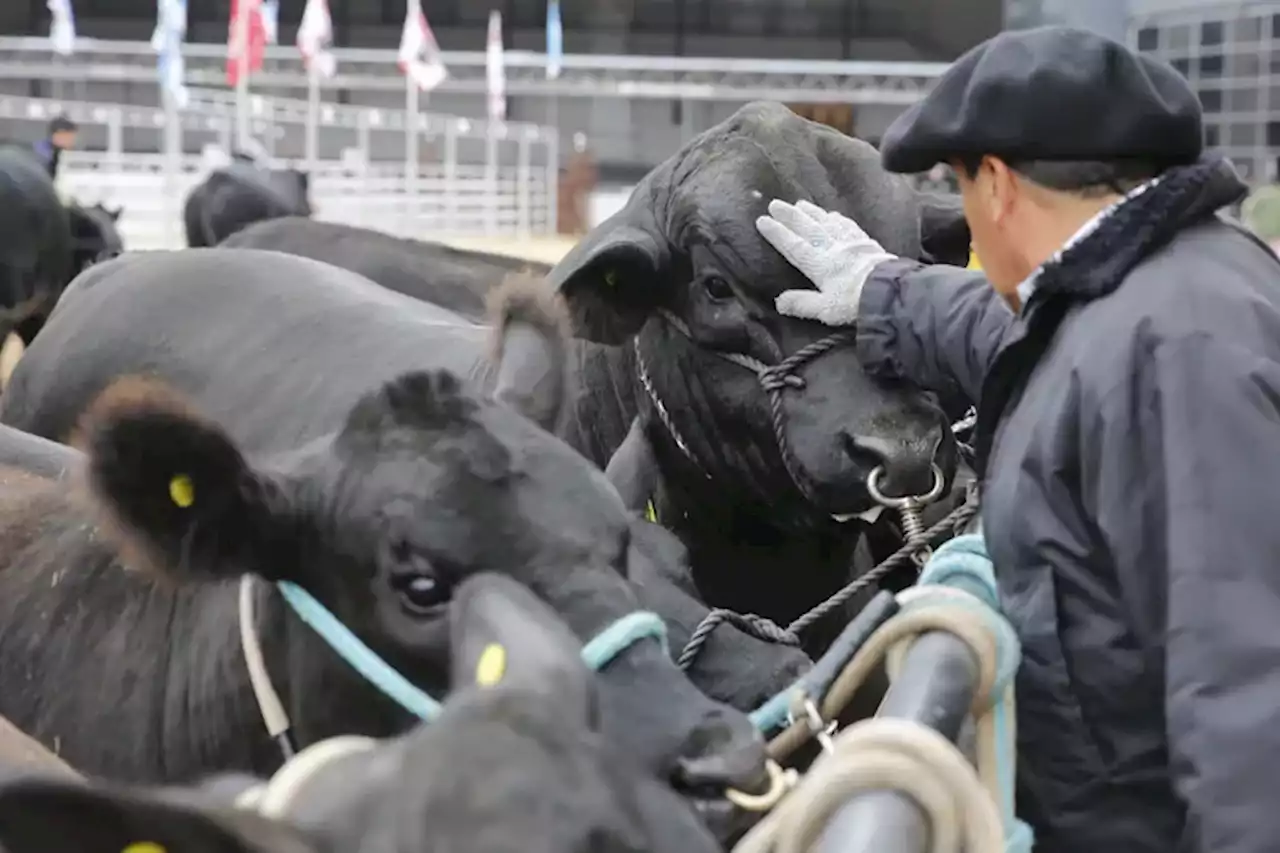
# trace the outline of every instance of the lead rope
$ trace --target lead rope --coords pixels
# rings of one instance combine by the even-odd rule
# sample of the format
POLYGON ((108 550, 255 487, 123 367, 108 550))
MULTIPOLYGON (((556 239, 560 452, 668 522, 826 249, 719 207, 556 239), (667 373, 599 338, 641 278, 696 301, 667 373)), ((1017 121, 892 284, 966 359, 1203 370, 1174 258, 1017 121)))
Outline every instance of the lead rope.
MULTIPOLYGON (((899 595, 903 610, 878 629, 844 670, 822 701, 824 717, 835 717, 871 671, 884 662, 893 678, 910 643, 923 632, 945 630, 966 643, 979 664, 979 683, 971 709, 979 732, 976 770, 951 742, 925 725, 905 720, 879 718, 858 722, 824 744, 825 752, 782 803, 733 847, 733 853, 802 853, 810 848, 835 813, 855 795, 874 790, 897 790, 917 803, 928 818, 932 853, 1029 853, 1033 839, 1029 827, 1016 818, 1014 811, 1015 728, 1013 682, 1021 652, 1015 633, 996 606, 994 573, 980 534, 968 534, 943 545, 926 566, 919 585, 899 595)), ((769 745, 775 757, 802 742, 812 722, 796 723, 769 745)))
POLYGON ((256 626, 254 607, 254 577, 247 574, 240 578, 238 611, 241 645, 252 689, 267 732, 278 745, 286 762, 296 755, 297 749, 291 734, 291 722, 267 670, 256 626))

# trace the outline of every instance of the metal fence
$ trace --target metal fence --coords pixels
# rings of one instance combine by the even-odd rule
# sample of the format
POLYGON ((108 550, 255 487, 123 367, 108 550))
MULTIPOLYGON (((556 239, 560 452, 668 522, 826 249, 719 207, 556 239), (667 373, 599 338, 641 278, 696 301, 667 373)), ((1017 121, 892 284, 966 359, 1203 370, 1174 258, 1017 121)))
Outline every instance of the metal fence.
MULTIPOLYGON (((397 235, 424 238, 475 236, 523 238, 555 232, 558 158, 556 133, 532 124, 516 122, 498 124, 453 116, 253 96, 249 97, 250 131, 276 165, 304 166, 311 174, 312 201, 318 218, 373 228, 397 235), (380 160, 371 155, 375 148, 384 153, 380 160)), ((194 91, 186 109, 165 108, 0 95, 0 116, 10 137, 36 139, 51 116, 63 112, 81 124, 81 150, 66 154, 59 179, 62 192, 87 204, 102 202, 125 207, 120 228, 131 249, 175 248, 184 244, 181 210, 186 196, 216 162, 201 154, 211 146, 229 151, 234 133, 236 104, 230 92, 194 91)))

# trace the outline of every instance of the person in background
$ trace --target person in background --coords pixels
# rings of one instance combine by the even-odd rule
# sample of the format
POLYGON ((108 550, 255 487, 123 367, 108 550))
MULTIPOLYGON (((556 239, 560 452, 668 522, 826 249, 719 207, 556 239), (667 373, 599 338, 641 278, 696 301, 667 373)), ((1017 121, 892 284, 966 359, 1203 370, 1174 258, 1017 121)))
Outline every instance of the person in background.
POLYGON ((1244 225, 1280 255, 1280 186, 1268 185, 1255 190, 1245 201, 1242 207, 1241 218, 1244 225))
POLYGON ((78 132, 78 125, 68 117, 60 115, 49 122, 45 138, 38 141, 33 147, 36 154, 44 165, 51 178, 56 181, 61 152, 74 148, 78 132))
POLYGON ((1204 155, 1201 105, 1185 79, 1172 66, 1080 29, 1048 27, 1002 33, 965 54, 885 132, 881 149, 885 169, 913 175, 944 161, 953 166, 982 272, 894 257, 852 220, 808 203, 774 200, 756 227, 815 287, 780 294, 779 313, 856 330, 856 351, 870 374, 963 396, 977 406, 975 469, 982 480, 982 527, 1006 614, 1019 633, 1023 653, 1017 679, 1017 813, 1035 829, 1035 853, 1274 853, 1280 849, 1280 524, 1280 260, 1257 238, 1218 214, 1248 192, 1228 161, 1204 155))

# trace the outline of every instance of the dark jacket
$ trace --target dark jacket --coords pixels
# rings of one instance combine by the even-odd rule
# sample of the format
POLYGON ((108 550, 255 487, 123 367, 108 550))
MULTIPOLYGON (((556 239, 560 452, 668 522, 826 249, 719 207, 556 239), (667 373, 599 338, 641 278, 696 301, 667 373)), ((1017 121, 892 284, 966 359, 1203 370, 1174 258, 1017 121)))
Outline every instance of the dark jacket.
POLYGON ((45 168, 51 178, 56 179, 60 160, 61 149, 54 145, 51 140, 46 138, 38 141, 33 145, 33 150, 45 168))
POLYGON ((979 405, 977 450, 984 481, 983 526, 1008 613, 1024 643, 1018 688, 1019 813, 1037 829, 1036 853, 1269 853, 1280 848, 1280 576, 1280 263, 1263 245, 1214 214, 1245 193, 1231 168, 1221 162, 1177 169, 1117 211, 1056 263, 1046 266, 1022 314, 1015 316, 979 273, 894 260, 878 267, 861 297, 858 347, 868 368, 967 396, 979 405))

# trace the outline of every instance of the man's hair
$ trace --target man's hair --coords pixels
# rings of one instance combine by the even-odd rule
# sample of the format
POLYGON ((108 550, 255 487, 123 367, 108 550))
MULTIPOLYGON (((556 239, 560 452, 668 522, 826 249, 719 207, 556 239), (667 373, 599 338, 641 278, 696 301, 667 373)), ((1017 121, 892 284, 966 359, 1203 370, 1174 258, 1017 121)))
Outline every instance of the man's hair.
MULTIPOLYGON (((1096 198, 1112 194, 1124 195, 1166 170, 1152 161, 1142 160, 1091 161, 1051 161, 1033 160, 1008 162, 1010 168, 1029 181, 1046 189, 1076 195, 1083 198, 1096 198)), ((981 163, 981 158, 968 158, 960 164, 967 176, 975 175, 981 163)))
POLYGON ((47 131, 49 135, 59 132, 67 131, 74 132, 78 132, 78 125, 71 119, 64 115, 59 115, 52 119, 48 124, 47 131))

